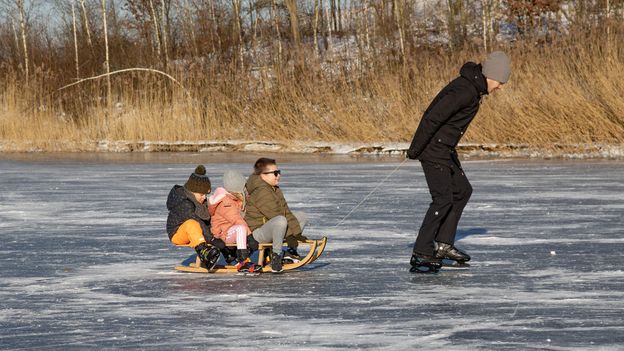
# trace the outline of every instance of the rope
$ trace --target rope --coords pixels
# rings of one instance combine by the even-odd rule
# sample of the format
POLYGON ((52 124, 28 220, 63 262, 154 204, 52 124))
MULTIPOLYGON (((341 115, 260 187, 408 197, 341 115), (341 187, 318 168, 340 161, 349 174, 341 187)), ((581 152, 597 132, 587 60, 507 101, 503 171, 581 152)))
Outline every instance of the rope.
POLYGON ((380 186, 384 184, 386 180, 394 174, 407 160, 407 158, 405 158, 400 164, 381 181, 377 184, 377 186, 368 193, 353 209, 338 222, 334 227, 335 228, 341 225, 345 220, 347 218, 358 208, 359 208, 361 204, 365 202, 380 186))

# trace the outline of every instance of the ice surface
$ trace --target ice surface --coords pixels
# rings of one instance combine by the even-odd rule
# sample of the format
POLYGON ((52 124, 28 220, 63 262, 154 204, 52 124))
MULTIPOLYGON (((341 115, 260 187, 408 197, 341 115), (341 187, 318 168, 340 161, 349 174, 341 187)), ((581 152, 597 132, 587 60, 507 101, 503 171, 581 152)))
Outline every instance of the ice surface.
MULTIPOLYGON (((129 349, 168 350, 189 349, 336 350, 340 349, 549 350, 622 350, 624 346, 624 234, 624 164, 620 161, 468 161, 463 164, 475 191, 460 224, 457 243, 474 257, 468 271, 446 271, 436 275, 415 275, 407 272, 411 246, 430 199, 419 163, 408 161, 338 227, 340 220, 399 165, 400 161, 372 162, 358 159, 326 160, 296 160, 279 165, 284 172, 282 187, 293 209, 305 210, 311 219, 308 236, 328 235, 329 243, 324 255, 309 267, 279 275, 264 274, 257 277, 176 273, 173 267, 191 254, 191 249, 172 247, 165 233, 166 195, 173 184, 183 184, 197 163, 210 160, 186 158, 187 163, 91 160, 0 160, 0 272, 0 350, 104 350, 129 349)), ((229 155, 228 164, 210 163, 206 166, 215 186, 220 185, 223 168, 249 173, 251 162, 248 157, 229 155)))

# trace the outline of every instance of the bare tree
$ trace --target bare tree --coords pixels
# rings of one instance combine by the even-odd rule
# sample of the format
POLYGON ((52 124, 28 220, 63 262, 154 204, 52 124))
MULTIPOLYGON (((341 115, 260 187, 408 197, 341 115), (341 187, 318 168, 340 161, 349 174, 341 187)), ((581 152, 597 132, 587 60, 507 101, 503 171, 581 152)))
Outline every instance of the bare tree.
POLYGON ((169 58, 168 38, 169 28, 169 16, 168 18, 169 9, 168 5, 171 3, 167 1, 167 7, 165 3, 165 0, 161 0, 161 14, 162 19, 161 23, 162 39, 164 55, 164 66, 166 67, 168 66, 169 58))
POLYGON ((317 56, 319 56, 318 35, 319 10, 319 0, 314 0, 314 14, 313 29, 314 49, 315 52, 317 56))
POLYGON ((290 22, 292 36, 296 51, 298 60, 302 60, 302 57, 300 45, 301 40, 300 36, 298 14, 297 0, 283 0, 288 10, 290 22))
POLYGON ((112 88, 110 76, 109 48, 108 41, 107 16, 107 5, 106 0, 101 0, 102 12, 103 29, 104 33, 105 51, 105 66, 107 77, 106 75, 107 81, 107 108, 110 110, 112 107, 112 88))
POLYGON ((275 30, 277 36, 278 50, 278 62, 281 63, 282 53, 282 47, 280 30, 279 23, 279 19, 277 13, 276 14, 277 10, 276 0, 271 0, 271 16, 274 24, 275 30))
POLYGON ((403 0, 394 0, 393 4, 394 10, 394 14, 398 32, 399 36, 399 44, 401 55, 401 61, 405 66, 405 54, 404 35, 404 31, 402 18, 403 10, 403 0))
POLYGON ((24 55, 24 69, 26 82, 28 85, 29 77, 29 60, 27 40, 27 36, 26 21, 24 7, 24 0, 17 0, 17 3, 16 3, 19 15, 20 28, 21 34, 22 43, 24 55))
POLYGON ((74 0, 70 0, 71 4, 72 18, 72 30, 73 34, 74 46, 76 78, 78 79, 80 78, 79 65, 78 45, 77 34, 76 16, 75 9, 75 2, 74 0))
MULTIPOLYGON (((331 8, 327 7, 325 8, 327 31, 327 36, 326 34, 327 42, 327 47, 329 51, 333 46, 332 39, 332 23, 331 18, 330 9, 331 8)), ((330 0, 331 3, 335 0, 330 0)))
POLYGON ((244 67, 243 48, 242 28, 240 14, 241 11, 240 0, 232 0, 233 12, 233 18, 232 16, 234 31, 234 41, 237 42, 239 51, 238 54, 241 66, 241 68, 244 67))
POLYGON ((82 20, 84 27, 85 32, 87 36, 87 42, 89 47, 92 48, 93 46, 91 36, 91 32, 89 24, 88 16, 86 7, 85 2, 85 0, 80 0, 80 2, 82 13, 82 20))
MULTIPOLYGON (((210 5, 210 14, 212 18, 212 30, 213 34, 217 39, 217 48, 221 49, 221 37, 219 34, 219 25, 217 22, 217 17, 215 9, 215 2, 211 0, 210 5)), ((215 39, 211 40, 212 44, 212 52, 216 51, 216 50, 214 46, 214 40, 215 39)))
POLYGON ((151 13, 151 18, 153 25, 155 40, 156 38, 157 52, 158 60, 160 61, 162 56, 161 43, 159 27, 158 22, 158 17, 156 13, 154 5, 153 0, 149 0, 149 4, 151 13))

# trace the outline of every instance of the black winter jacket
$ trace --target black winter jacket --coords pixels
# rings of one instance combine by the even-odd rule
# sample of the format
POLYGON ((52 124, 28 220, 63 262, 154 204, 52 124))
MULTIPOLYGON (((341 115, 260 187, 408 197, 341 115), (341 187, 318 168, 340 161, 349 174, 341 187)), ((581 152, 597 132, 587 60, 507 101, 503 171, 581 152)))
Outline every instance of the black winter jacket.
POLYGON ((460 76, 452 81, 438 93, 423 115, 407 153, 408 158, 441 163, 447 163, 455 154, 455 148, 479 109, 481 97, 487 93, 487 84, 480 65, 472 62, 466 62, 460 70, 460 76))
POLYGON ((208 211, 207 206, 198 203, 190 192, 186 191, 184 187, 176 184, 171 190, 167 199, 167 208, 169 212, 166 226, 168 234, 170 240, 178 229, 186 220, 191 219, 197 220, 200 224, 204 236, 207 241, 212 241, 213 237, 210 231, 210 217, 208 211))

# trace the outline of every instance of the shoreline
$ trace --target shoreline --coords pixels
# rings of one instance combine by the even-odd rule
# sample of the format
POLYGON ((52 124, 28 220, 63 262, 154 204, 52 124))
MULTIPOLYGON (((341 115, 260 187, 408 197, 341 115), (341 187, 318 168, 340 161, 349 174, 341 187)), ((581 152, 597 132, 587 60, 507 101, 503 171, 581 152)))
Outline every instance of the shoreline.
MULTIPOLYGON (((45 148, 38 147, 8 146, 6 141, 0 141, 0 159, 41 159, 45 158, 60 159, 99 159, 103 161, 127 160, 144 161, 156 161, 170 158, 175 162, 177 158, 196 158, 200 155, 206 158, 217 158, 225 161, 241 159, 250 159, 264 155, 272 155, 276 158, 287 159, 304 157, 328 162, 330 158, 342 161, 354 160, 359 161, 368 160, 372 161, 393 160, 403 158, 410 143, 379 142, 375 143, 298 142, 235 140, 211 141, 181 141, 177 142, 157 141, 103 141, 71 143, 56 143, 45 148), (170 154, 175 156, 166 157, 170 154)), ((591 144, 556 144, 549 147, 537 147, 520 144, 489 144, 461 143, 456 148, 462 160, 513 159, 608 159, 619 160, 624 159, 624 145, 591 144)))

